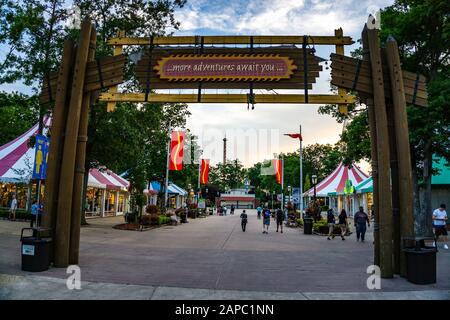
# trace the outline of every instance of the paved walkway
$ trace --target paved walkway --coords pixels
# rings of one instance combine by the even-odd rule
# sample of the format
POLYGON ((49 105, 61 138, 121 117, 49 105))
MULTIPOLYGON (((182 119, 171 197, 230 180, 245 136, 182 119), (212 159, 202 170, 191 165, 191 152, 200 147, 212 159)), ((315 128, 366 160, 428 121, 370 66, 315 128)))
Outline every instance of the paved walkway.
MULTIPOLYGON (((372 264, 373 256, 372 236, 370 228, 366 243, 356 242, 354 235, 345 241, 336 238, 327 242, 326 237, 304 235, 300 229, 286 228, 283 234, 274 232, 273 221, 268 235, 262 233, 262 222, 256 218, 255 212, 250 213, 248 228, 245 233, 240 230, 239 209, 234 216, 213 216, 203 219, 196 219, 185 225, 165 227, 143 232, 112 230, 112 225, 122 222, 123 218, 113 218, 90 220, 91 225, 82 229, 80 262, 82 281, 88 284, 86 288, 98 288, 100 296, 111 296, 107 286, 112 286, 126 298, 126 291, 133 287, 138 293, 130 295, 139 298, 157 298, 163 296, 196 298, 209 297, 278 297, 306 298, 311 299, 338 296, 344 298, 389 298, 401 296, 413 298, 449 297, 450 283, 450 252, 442 250, 438 252, 438 284, 421 286, 414 285, 401 278, 382 279, 381 284, 382 289, 375 292, 367 289, 367 267, 372 264)), ((36 274, 20 271, 20 229, 27 224, 0 220, 0 274, 7 275, 4 281, 8 283, 0 294, 13 298, 35 281, 42 290, 50 292, 68 291, 65 286, 66 273, 64 269, 55 268, 36 274), (49 278, 56 279, 52 282, 41 280, 49 278)))

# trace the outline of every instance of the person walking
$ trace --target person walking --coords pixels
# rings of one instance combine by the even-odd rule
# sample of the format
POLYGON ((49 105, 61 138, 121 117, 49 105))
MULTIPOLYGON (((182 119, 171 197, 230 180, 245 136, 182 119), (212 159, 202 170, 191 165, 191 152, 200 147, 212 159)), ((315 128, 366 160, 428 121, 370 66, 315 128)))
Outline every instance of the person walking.
POLYGON ((345 209, 342 209, 341 212, 338 217, 338 221, 341 232, 341 239, 345 241, 345 237, 347 230, 348 223, 347 218, 347 214, 345 209))
POLYGON ((230 214, 233 215, 234 215, 235 208, 233 204, 231 205, 230 214))
POLYGON ((276 231, 277 233, 279 229, 279 225, 281 228, 281 233, 283 233, 283 227, 284 215, 283 211, 281 209, 277 209, 276 214, 276 223, 277 227, 276 231))
POLYGON ((10 206, 9 219, 15 222, 16 218, 17 200, 15 195, 13 195, 12 198, 10 206))
POLYGON ((243 233, 244 232, 246 231, 246 226, 248 221, 248 217, 245 210, 244 209, 240 216, 241 220, 241 225, 243 233))
POLYGON ((257 219, 261 219, 261 217, 262 209, 259 205, 256 210, 257 210, 257 219))
POLYGON ((354 215, 354 226, 356 227, 357 241, 359 241, 360 237, 362 242, 366 241, 365 240, 366 226, 366 223, 368 227, 370 227, 370 223, 368 215, 365 213, 363 207, 359 207, 359 211, 354 215))
POLYGON ((30 226, 32 229, 34 226, 35 221, 36 223, 36 227, 39 227, 40 223, 40 209, 38 203, 37 205, 37 201, 33 201, 33 203, 31 207, 30 226))
POLYGON ((263 214, 263 233, 268 234, 268 232, 270 224, 271 213, 269 209, 267 208, 265 208, 263 214))
POLYGON ((330 238, 331 236, 333 240, 335 236, 334 234, 335 216, 334 217, 333 209, 330 208, 327 212, 327 221, 329 230, 327 240, 331 240, 330 238))
POLYGON ((227 214, 227 207, 225 206, 224 205, 223 210, 224 216, 228 215, 227 214))
POLYGON ((442 242, 444 242, 444 246, 443 244, 444 249, 448 250, 447 240, 448 234, 446 227, 446 222, 448 218, 446 211, 446 206, 445 204, 441 204, 439 208, 435 210, 434 210, 432 218, 434 228, 436 243, 439 241, 439 237, 442 236, 442 242))

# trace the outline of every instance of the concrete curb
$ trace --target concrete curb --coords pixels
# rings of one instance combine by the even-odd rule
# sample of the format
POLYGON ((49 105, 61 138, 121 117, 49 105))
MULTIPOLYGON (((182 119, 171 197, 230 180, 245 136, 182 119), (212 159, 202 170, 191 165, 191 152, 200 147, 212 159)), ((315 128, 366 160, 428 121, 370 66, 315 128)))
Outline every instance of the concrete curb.
POLYGON ((21 276, 0 274, 0 300, 7 300, 126 300, 450 300, 450 290, 405 291, 399 292, 332 292, 328 293, 316 292, 269 292, 226 290, 204 289, 134 285, 93 282, 82 282, 80 290, 68 290, 65 279, 30 275, 31 276, 21 276))

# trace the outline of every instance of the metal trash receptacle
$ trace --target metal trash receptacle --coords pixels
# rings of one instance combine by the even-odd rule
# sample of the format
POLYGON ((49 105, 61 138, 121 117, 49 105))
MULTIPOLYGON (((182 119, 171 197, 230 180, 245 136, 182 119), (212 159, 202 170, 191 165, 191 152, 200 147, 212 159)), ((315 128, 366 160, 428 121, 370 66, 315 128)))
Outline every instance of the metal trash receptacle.
POLYGON ((427 246, 425 241, 430 241, 434 243, 434 238, 430 237, 421 237, 411 238, 403 238, 403 251, 406 256, 406 266, 407 274, 406 276, 408 281, 415 284, 432 284, 436 283, 436 254, 437 250, 436 246, 427 246))
POLYGON ((305 234, 312 234, 313 226, 313 219, 309 217, 305 217, 303 220, 304 235, 305 234))
POLYGON ((38 272, 44 271, 49 269, 51 257, 51 251, 52 237, 42 237, 41 232, 46 232, 50 229, 32 228, 23 228, 21 232, 21 254, 22 266, 21 268, 23 271, 38 272), (33 234, 32 236, 23 236, 24 230, 32 230, 33 234))

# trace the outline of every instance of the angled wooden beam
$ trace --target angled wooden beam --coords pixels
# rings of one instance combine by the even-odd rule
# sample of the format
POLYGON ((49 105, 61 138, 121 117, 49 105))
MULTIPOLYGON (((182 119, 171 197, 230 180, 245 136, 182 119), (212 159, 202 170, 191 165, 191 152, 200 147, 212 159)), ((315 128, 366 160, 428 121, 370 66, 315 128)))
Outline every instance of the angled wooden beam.
MULTIPOLYGON (((300 94, 261 94, 259 95, 255 95, 255 102, 259 104, 305 104, 305 96, 300 94)), ((198 103, 198 94, 151 94, 148 98, 148 102, 157 103, 198 103)), ((309 99, 308 104, 346 104, 355 102, 356 98, 351 95, 340 96, 338 95, 316 94, 308 95, 309 99)), ((202 94, 201 99, 201 103, 247 103, 248 98, 246 94, 202 94)), ((101 101, 112 102, 145 102, 145 93, 101 93, 99 98, 101 101)))
POLYGON ((87 62, 92 25, 89 19, 83 21, 81 31, 80 42, 77 49, 77 53, 75 61, 69 107, 67 119, 67 124, 65 128, 64 146, 63 148, 58 200, 55 239, 55 257, 54 262, 56 267, 67 267, 69 263, 69 244, 70 240, 72 199, 76 150, 83 92, 86 67, 87 62))
POLYGON ((48 156, 45 186, 44 211, 42 218, 42 226, 49 228, 55 233, 56 219, 56 211, 58 196, 59 182, 61 162, 62 150, 64 138, 64 129, 66 125, 68 106, 68 91, 70 91, 71 83, 70 76, 74 54, 74 45, 72 41, 66 40, 64 44, 61 66, 57 77, 57 81, 55 85, 55 104, 52 115, 51 136, 51 142, 49 148, 49 152, 48 156))
MULTIPOLYGON (((253 36, 253 41, 254 45, 270 45, 274 44, 295 45, 299 45, 303 44, 303 36, 253 36)), ((204 45, 243 45, 250 44, 251 40, 251 36, 204 36, 204 45)), ((332 36, 307 36, 309 45, 350 45, 354 43, 351 37, 345 36, 340 37, 332 36)), ((152 40, 154 45, 196 45, 196 36, 172 36, 170 37, 156 37, 152 40)), ((143 37, 139 38, 135 37, 128 37, 121 36, 109 39, 107 43, 112 46, 135 45, 150 45, 150 37, 143 37)))
MULTIPOLYGON (((69 264, 74 265, 79 265, 79 259, 80 231, 81 225, 81 217, 83 198, 85 195, 86 190, 83 190, 85 173, 86 146, 88 138, 88 128, 89 110, 92 92, 84 92, 82 99, 80 117, 76 147, 76 153, 74 173, 74 178, 71 215, 70 231, 69 264)), ((96 40, 97 38, 95 27, 92 27, 88 56, 87 61, 93 61, 95 57, 96 40)))
MULTIPOLYGON (((414 236, 413 190, 412 181, 412 170, 410 152, 409 134, 408 123, 406 108, 406 101, 400 59, 397 42, 391 36, 386 43, 386 56, 391 83, 395 135, 397 147, 398 167, 399 193, 399 210, 401 215, 400 224, 400 237, 410 237, 414 236)), ((403 251, 403 244, 400 242, 400 275, 406 278, 406 257, 403 251)))
POLYGON ((366 24, 362 35, 367 38, 372 76, 373 95, 375 110, 376 129, 378 146, 377 150, 378 154, 378 174, 379 196, 378 200, 379 206, 379 222, 380 244, 380 261, 381 277, 386 278, 393 278, 392 257, 392 209, 390 183, 390 165, 388 124, 386 110, 383 74, 379 37, 377 29, 368 29, 366 24))

